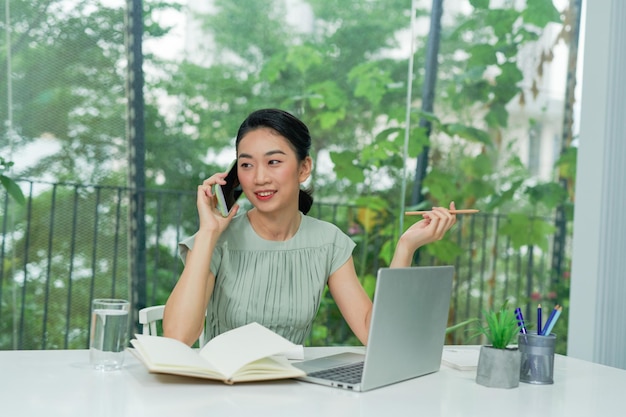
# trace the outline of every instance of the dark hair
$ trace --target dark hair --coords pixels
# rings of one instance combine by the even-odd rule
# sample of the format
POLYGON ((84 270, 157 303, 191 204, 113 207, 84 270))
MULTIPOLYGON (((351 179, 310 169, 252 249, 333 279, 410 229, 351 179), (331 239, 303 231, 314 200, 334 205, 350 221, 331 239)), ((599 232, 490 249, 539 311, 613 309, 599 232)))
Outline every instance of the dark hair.
MULTIPOLYGON (((278 109, 267 108, 269 109, 262 109, 252 112, 242 123, 238 131, 236 139, 236 148, 238 148, 239 143, 246 134, 260 128, 270 128, 288 140, 295 152, 299 161, 304 161, 309 154, 311 146, 311 137, 307 126, 300 120, 288 112, 278 109)), ((313 203, 312 191, 300 189, 299 198, 299 210, 305 214, 307 214, 311 208, 313 203)))

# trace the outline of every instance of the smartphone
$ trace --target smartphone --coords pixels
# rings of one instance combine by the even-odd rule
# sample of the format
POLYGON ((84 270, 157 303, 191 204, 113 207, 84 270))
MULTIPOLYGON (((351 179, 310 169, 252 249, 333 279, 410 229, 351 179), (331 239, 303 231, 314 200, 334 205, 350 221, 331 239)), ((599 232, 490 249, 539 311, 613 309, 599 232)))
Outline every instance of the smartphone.
POLYGON ((235 203, 242 193, 237 174, 237 162, 235 159, 229 167, 227 176, 225 178, 226 184, 222 185, 216 184, 213 187, 213 192, 217 199, 217 207, 223 217, 227 217, 235 203))

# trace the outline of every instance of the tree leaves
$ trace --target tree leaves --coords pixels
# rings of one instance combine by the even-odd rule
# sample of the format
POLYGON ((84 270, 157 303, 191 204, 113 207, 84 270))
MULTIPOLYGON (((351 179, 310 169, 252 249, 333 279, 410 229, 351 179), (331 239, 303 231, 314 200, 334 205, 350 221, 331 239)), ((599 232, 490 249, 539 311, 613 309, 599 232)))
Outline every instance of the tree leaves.
POLYGON ((334 151, 329 153, 334 166, 334 170, 338 178, 344 178, 356 183, 363 182, 365 178, 363 170, 356 163, 358 160, 358 154, 353 151, 344 151, 340 152, 334 151))
POLYGON ((393 79, 384 71, 380 69, 377 62, 367 62, 356 66, 348 73, 348 80, 355 83, 355 88, 354 93, 355 97, 362 97, 367 99, 371 104, 378 105, 381 101, 387 90, 387 85, 392 83, 393 79))
POLYGON ((490 65, 497 65, 496 48, 492 45, 483 43, 483 44, 474 45, 469 47, 468 50, 470 57, 467 63, 468 67, 472 67, 485 68, 490 65))
POLYGON ((7 176, 3 174, 15 164, 11 161, 7 161, 2 157, 0 157, 0 182, 12 198, 21 205, 25 205, 25 198, 20 188, 17 183, 7 176))
POLYGON ((522 11, 522 16, 525 22, 541 28, 545 27, 547 24, 552 22, 557 23, 561 22, 561 16, 558 10, 554 6, 552 0, 526 0, 526 8, 522 11))
POLYGON ((477 9, 488 9, 489 7, 490 0, 470 0, 470 4, 473 5, 471 6, 477 9))
POLYGON ((0 181, 3 186, 14 200, 21 205, 25 205, 25 198, 19 186, 10 178, 4 175, 0 175, 0 181))
POLYGON ((442 125, 441 130, 450 136, 457 136, 467 140, 471 142, 475 142, 490 146, 492 145, 491 137, 486 131, 470 126, 458 123, 451 123, 442 125))
POLYGON ((525 246, 532 246, 537 245, 543 250, 547 252, 549 247, 548 237, 552 235, 555 231, 554 225, 547 219, 543 219, 531 216, 527 213, 511 213, 507 215, 507 222, 503 223, 499 231, 503 235, 511 237, 511 244, 514 249, 519 249, 525 246))

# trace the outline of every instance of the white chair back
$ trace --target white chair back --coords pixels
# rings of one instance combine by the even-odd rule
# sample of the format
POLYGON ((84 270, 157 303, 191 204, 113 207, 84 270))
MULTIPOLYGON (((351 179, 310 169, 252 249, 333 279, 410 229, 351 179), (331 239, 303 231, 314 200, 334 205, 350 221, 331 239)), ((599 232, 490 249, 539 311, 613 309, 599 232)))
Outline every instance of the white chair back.
MULTIPOLYGON (((164 309, 165 305, 158 305, 156 306, 146 307, 138 311, 139 322, 142 327, 142 334, 147 335, 158 335, 157 322, 163 320, 164 309)), ((198 341, 199 347, 203 347, 205 343, 205 336, 204 325, 203 329, 198 341)))

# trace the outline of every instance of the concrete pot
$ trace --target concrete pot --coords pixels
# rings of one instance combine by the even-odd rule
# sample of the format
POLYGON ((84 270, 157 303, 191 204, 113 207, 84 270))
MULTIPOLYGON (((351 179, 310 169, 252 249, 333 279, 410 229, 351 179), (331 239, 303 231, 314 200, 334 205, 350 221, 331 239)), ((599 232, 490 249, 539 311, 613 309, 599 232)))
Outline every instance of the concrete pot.
POLYGON ((479 384, 487 387, 508 389, 518 387, 520 378, 520 368, 521 356, 519 350, 516 348, 498 349, 491 346, 481 346, 477 370, 476 381, 479 384))

